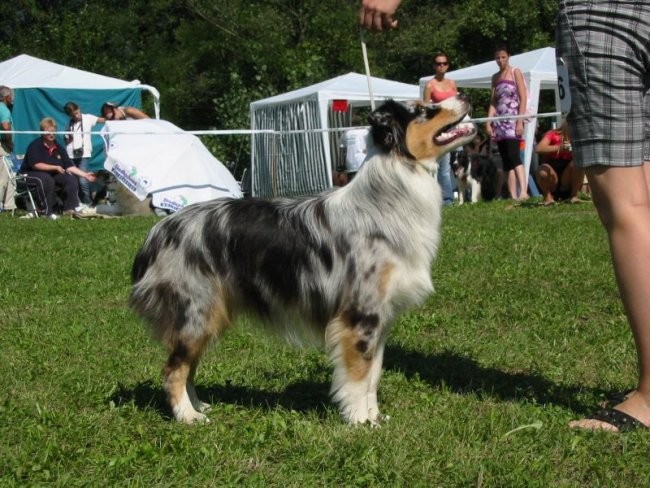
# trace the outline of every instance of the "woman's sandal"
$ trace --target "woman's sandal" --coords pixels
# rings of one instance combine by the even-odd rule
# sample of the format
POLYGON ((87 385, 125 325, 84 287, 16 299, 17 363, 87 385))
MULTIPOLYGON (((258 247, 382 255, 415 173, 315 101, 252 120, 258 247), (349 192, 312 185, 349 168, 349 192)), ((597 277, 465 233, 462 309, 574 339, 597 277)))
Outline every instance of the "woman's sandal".
POLYGON ((596 414, 590 416, 587 420, 597 420, 613 426, 617 428, 619 432, 627 432, 639 429, 648 429, 648 427, 633 417, 619 410, 612 408, 604 408, 594 413, 596 414))
POLYGON ((621 391, 613 393, 610 395, 603 401, 599 404, 601 408, 607 408, 611 405, 617 405, 624 402, 626 400, 635 392, 635 389, 631 389, 629 390, 621 391))

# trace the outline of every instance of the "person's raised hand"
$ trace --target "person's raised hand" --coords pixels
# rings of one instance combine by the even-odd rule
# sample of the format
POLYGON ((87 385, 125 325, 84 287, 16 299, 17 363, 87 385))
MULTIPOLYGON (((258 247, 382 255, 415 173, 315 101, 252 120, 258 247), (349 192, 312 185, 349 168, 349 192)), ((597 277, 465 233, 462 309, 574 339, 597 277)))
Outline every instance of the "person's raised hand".
POLYGON ((359 21, 362 26, 370 30, 379 31, 396 28, 398 22, 393 17, 394 13, 402 0, 362 0, 359 15, 359 21))

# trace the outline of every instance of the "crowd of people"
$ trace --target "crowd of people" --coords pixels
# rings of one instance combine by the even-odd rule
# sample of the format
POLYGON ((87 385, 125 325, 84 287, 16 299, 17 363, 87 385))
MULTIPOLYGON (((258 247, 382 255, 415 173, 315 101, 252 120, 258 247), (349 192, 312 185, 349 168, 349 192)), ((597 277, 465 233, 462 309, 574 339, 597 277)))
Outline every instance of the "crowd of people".
MULTIPOLYGON (((37 207, 22 217, 28 218, 40 214, 50 219, 57 219, 59 215, 69 215, 82 214, 93 205, 97 192, 91 185, 97 181, 95 173, 91 171, 89 166, 93 150, 91 136, 92 127, 107 121, 148 118, 147 114, 136 108, 118 106, 111 102, 106 102, 101 108, 101 116, 81 112, 81 108, 74 102, 70 101, 64 105, 63 110, 69 118, 64 137, 65 147, 57 138, 57 124, 53 117, 47 116, 41 119, 39 127, 42 134, 28 145, 21 164, 15 157, 12 133, 3 133, 0 143, 0 155, 6 163, 0 166, 0 196, 1 210, 14 212, 16 208, 15 193, 15 185, 11 181, 14 171, 25 176, 25 183, 33 194, 37 207)), ((13 131, 13 122, 11 112, 13 101, 13 93, 10 87, 0 86, 0 125, 4 131, 13 131)))
MULTIPOLYGON (((493 75, 488 117, 496 119, 479 128, 478 143, 482 149, 481 156, 488 159, 496 166, 498 182, 495 198, 508 198, 519 202, 529 200, 529 194, 542 197, 540 205, 547 206, 560 202, 581 203, 580 192, 589 188, 584 186, 584 172, 573 164, 568 126, 564 120, 559 129, 554 128, 554 122, 547 132, 537 130, 530 168, 531 178, 527 177, 523 160, 525 123, 539 123, 535 119, 527 121, 520 117, 526 113, 528 92, 523 74, 519 69, 510 65, 510 53, 506 45, 500 44, 495 48, 495 61, 499 70, 493 75), (498 118, 516 116, 520 118, 498 118)), ((353 126, 340 137, 338 164, 333 177, 335 186, 342 186, 348 183, 360 168, 368 155, 367 129, 353 126)), ((459 93, 456 82, 446 77, 450 64, 449 56, 441 51, 433 55, 434 76, 426 83, 423 92, 423 102, 438 103, 459 93)), ((437 179, 441 187, 444 205, 449 206, 469 195, 460 195, 461 189, 452 170, 452 162, 457 159, 476 155, 476 151, 468 145, 456 152, 447 154, 438 161, 437 179)), ((362 125, 357 113, 352 116, 352 126, 362 125)))

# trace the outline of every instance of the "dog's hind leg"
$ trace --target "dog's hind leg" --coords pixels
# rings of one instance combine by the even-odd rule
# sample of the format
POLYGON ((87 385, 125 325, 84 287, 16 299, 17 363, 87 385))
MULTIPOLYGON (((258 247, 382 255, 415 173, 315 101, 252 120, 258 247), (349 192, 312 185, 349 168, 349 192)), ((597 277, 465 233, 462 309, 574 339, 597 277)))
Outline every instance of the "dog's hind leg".
MULTIPOLYGON (((185 339, 178 339, 179 343, 175 347, 168 361, 165 371, 165 386, 172 409, 177 420, 188 423, 209 421, 203 413, 209 410, 210 405, 200 400, 195 390, 194 379, 199 361, 206 346, 213 337, 218 337, 231 322, 230 310, 226 305, 225 295, 221 292, 206 315, 197 314, 194 321, 203 325, 193 328, 195 332, 184 334, 185 339)), ((187 322, 184 327, 192 328, 187 322)))
POLYGON ((188 344, 180 341, 173 349, 164 368, 164 388, 167 394, 168 400, 174 416, 178 421, 190 424, 196 422, 205 422, 209 421, 206 416, 195 409, 195 405, 200 406, 194 387, 191 381, 204 346, 204 341, 188 344))
POLYGON ((201 401, 198 397, 195 387, 194 379, 197 367, 199 362, 199 358, 196 358, 194 362, 190 366, 190 370, 186 389, 191 403, 195 410, 202 413, 209 411, 211 404, 201 401))

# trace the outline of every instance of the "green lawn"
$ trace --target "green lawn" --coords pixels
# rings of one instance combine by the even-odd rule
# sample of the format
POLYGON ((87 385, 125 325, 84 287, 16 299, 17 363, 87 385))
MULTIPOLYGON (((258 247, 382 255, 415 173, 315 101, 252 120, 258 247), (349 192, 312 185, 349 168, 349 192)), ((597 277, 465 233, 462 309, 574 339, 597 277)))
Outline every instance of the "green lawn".
POLYGON ((432 270, 436 291, 422 307, 399 319, 388 342, 380 396, 381 406, 392 419, 380 429, 344 426, 328 397, 330 367, 320 351, 295 349, 244 324, 230 331, 206 356, 197 376, 199 394, 213 403, 209 424, 188 427, 170 420, 161 388, 161 369, 166 356, 126 306, 132 257, 155 220, 147 218, 77 221, 20 220, 0 215, 0 485, 109 486, 486 486, 649 486, 648 432, 621 435, 570 431, 566 422, 586 414, 611 393, 634 386, 636 375, 634 348, 614 283, 605 236, 590 203, 546 208, 497 202, 445 209, 440 255, 432 270))

